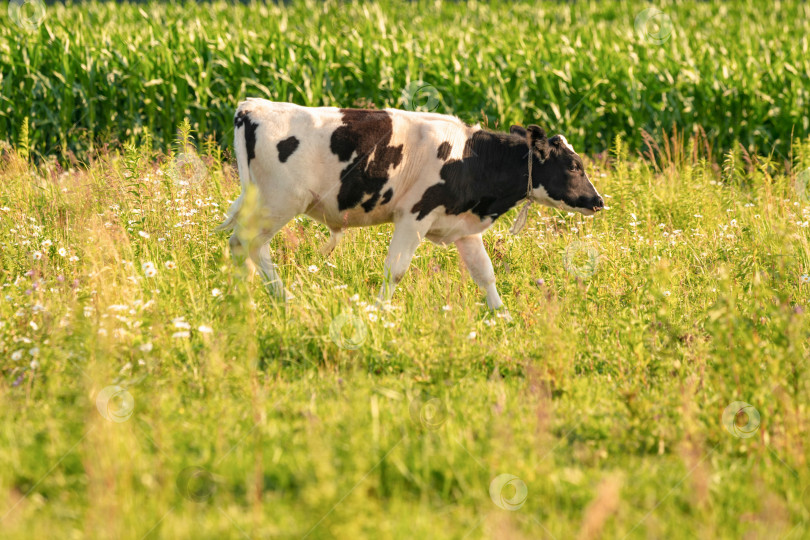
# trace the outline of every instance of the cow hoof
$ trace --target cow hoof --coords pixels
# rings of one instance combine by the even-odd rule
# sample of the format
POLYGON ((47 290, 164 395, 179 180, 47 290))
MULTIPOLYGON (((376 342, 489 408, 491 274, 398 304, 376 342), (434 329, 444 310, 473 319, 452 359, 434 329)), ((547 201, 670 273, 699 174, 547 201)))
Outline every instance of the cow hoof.
POLYGON ((506 321, 507 322, 513 322, 514 320, 510 313, 505 307, 501 307, 495 311, 496 316, 506 321))
POLYGON ((270 296, 272 298, 278 301, 282 301, 287 302, 294 300, 296 298, 294 294, 290 292, 287 288, 280 289, 276 286, 271 285, 267 284, 266 287, 267 292, 270 296))

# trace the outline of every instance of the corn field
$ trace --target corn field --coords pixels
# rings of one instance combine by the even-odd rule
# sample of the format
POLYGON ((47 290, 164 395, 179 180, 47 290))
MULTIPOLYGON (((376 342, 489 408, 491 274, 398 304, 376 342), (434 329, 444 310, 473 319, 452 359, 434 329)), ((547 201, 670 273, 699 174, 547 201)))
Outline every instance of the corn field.
POLYGON ((810 5, 798 2, 778 2, 767 9, 753 1, 724 3, 620 2, 534 3, 376 2, 372 3, 298 2, 287 5, 208 3, 161 4, 69 3, 46 7, 36 28, 17 23, 4 9, 0 15, 0 140, 17 141, 25 117, 30 123, 31 151, 36 155, 71 152, 78 157, 105 144, 154 140, 158 147, 167 148, 183 118, 189 118, 195 131, 228 146, 234 107, 249 95, 306 105, 408 107, 409 87, 429 87, 432 109, 493 127, 534 122, 566 135, 577 147, 591 153, 604 151, 620 133, 632 148, 642 149, 644 130, 660 141, 661 132, 704 130, 716 154, 740 143, 749 150, 787 156, 791 138, 808 134, 810 101, 810 5))

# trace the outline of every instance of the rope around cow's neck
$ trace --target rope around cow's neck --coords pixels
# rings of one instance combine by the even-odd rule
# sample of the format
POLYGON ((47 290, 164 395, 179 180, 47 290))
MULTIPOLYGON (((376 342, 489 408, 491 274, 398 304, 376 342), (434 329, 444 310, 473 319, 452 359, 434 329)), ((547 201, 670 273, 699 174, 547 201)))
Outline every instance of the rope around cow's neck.
POLYGON ((520 211, 509 231, 513 235, 518 235, 527 222, 529 208, 533 202, 531 197, 532 191, 532 172, 533 154, 530 141, 528 165, 528 184, 526 197, 527 201, 520 211))

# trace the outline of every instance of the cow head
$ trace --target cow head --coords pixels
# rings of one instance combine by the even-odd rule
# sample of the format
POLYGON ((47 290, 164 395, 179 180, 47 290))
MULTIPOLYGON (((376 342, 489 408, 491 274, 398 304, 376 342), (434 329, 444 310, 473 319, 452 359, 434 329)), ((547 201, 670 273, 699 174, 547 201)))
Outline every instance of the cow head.
POLYGON ((533 154, 532 179, 532 200, 551 207, 580 212, 585 215, 592 215, 604 207, 604 202, 584 171, 584 163, 562 134, 547 138, 543 129, 535 125, 531 125, 526 129, 514 125, 509 131, 514 135, 524 136, 533 154))

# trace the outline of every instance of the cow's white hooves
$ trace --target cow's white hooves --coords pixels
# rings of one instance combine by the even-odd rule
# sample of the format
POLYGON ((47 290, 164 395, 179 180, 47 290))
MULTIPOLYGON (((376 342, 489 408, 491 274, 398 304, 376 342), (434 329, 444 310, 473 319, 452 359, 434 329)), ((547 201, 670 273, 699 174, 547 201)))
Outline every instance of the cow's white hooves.
POLYGON ((510 313, 506 308, 503 307, 494 311, 497 317, 506 321, 507 322, 513 322, 514 320, 510 313))
POLYGON ((287 302, 294 300, 297 297, 287 289, 285 288, 279 292, 279 289, 271 285, 267 285, 266 290, 270 297, 278 301, 287 302))

